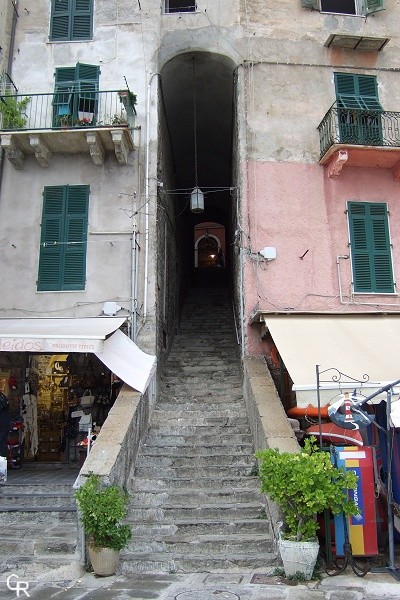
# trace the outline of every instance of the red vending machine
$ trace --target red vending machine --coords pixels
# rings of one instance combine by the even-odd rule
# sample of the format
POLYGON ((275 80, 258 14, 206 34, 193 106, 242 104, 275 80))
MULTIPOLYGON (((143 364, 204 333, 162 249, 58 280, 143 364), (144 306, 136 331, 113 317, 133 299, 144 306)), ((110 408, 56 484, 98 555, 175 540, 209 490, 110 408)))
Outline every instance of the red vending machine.
MULTIPOLYGON (((354 471, 358 478, 357 489, 349 491, 349 497, 353 499, 359 510, 359 515, 350 516, 346 518, 349 539, 353 556, 373 556, 378 554, 378 548, 376 514, 374 475, 374 448, 366 446, 341 446, 331 447, 331 459, 335 466, 354 471)), ((345 533, 345 521, 342 514, 334 516, 336 556, 344 556, 345 533)))

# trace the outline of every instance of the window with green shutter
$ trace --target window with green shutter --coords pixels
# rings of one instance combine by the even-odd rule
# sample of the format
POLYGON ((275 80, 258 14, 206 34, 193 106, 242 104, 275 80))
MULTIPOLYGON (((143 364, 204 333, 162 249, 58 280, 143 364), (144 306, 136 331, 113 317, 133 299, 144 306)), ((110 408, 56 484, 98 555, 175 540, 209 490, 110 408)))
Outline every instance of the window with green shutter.
POLYGON ((382 126, 381 117, 382 107, 379 101, 376 76, 347 73, 334 73, 338 114, 340 142, 364 145, 382 145, 382 126))
POLYGON ((89 186, 83 185, 68 185, 64 186, 49 186, 44 188, 38 279, 37 287, 38 291, 56 291, 79 290, 85 289, 86 271, 86 260, 89 190, 89 186))
POLYGON ((55 91, 53 101, 53 126, 57 127, 63 124, 72 125, 79 119, 87 119, 93 126, 96 122, 98 99, 99 77, 100 72, 99 66, 80 63, 77 63, 75 67, 68 67, 56 68, 55 77, 55 91))
POLYGON ((353 288, 355 293, 394 293, 394 287, 387 207, 386 203, 348 202, 348 212, 353 279, 353 288))
POLYGON ((51 12, 50 41, 74 41, 91 39, 93 27, 93 0, 52 0, 51 12))
POLYGON ((385 9, 384 0, 301 0, 301 4, 303 7, 331 13, 365 16, 372 13, 385 9))

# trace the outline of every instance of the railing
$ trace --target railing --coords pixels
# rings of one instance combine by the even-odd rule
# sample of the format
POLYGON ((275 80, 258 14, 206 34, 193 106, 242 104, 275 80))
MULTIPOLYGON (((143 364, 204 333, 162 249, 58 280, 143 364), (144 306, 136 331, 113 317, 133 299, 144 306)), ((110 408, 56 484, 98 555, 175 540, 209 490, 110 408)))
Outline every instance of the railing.
POLYGON ((67 86, 52 93, 25 95, 6 93, 0 95, 0 131, 8 131, 62 129, 70 129, 78 127, 94 128, 115 126, 119 127, 123 126, 134 127, 136 111, 131 101, 131 94, 127 91, 97 91, 88 86, 78 91, 70 91, 67 86))
POLYGON ((345 144, 375 146, 400 147, 400 113, 383 111, 377 111, 348 108, 340 108, 336 106, 332 106, 326 114, 318 127, 320 141, 321 159, 333 144, 345 144))

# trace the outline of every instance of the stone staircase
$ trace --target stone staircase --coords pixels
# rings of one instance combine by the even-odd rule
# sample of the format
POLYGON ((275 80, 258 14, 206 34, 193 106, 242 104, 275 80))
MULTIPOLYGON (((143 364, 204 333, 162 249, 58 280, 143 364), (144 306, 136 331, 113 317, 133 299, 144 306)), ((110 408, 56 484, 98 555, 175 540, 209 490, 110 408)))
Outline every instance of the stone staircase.
POLYGON ((10 472, 8 485, 0 487, 0 573, 2 579, 11 573, 17 573, 19 577, 26 577, 32 580, 52 578, 51 574, 61 576, 65 572, 70 577, 73 572, 80 568, 77 550, 77 512, 71 483, 51 483, 44 478, 43 483, 28 483, 24 476, 24 483, 18 483, 18 474, 10 472))
POLYGON ((191 288, 184 307, 180 331, 176 337, 162 377, 159 399, 152 416, 150 428, 140 453, 131 485, 132 498, 128 517, 133 533, 131 544, 122 554, 121 570, 125 573, 219 572, 264 571, 275 562, 276 557, 257 477, 253 446, 243 398, 241 372, 231 304, 226 287, 203 287, 191 288))

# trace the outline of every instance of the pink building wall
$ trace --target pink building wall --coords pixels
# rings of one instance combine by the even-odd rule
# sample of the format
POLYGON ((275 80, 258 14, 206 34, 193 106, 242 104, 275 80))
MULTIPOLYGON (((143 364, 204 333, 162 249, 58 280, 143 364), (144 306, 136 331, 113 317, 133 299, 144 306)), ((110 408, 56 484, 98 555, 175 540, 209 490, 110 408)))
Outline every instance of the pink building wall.
POLYGON ((327 169, 317 164, 284 163, 256 161, 246 164, 244 176, 248 186, 243 205, 243 223, 249 223, 249 229, 243 233, 248 242, 244 260, 245 317, 247 322, 247 353, 252 354, 265 353, 265 347, 261 343, 259 326, 250 325, 250 317, 258 311, 267 312, 368 312, 400 310, 400 304, 397 294, 358 294, 351 297, 351 268, 350 259, 340 261, 343 302, 340 301, 337 267, 337 255, 349 255, 347 209, 347 201, 376 202, 386 202, 389 210, 389 226, 392 244, 394 279, 400 278, 400 183, 393 180, 390 170, 374 168, 344 167, 339 177, 328 177, 327 169), (257 253, 266 246, 276 247, 277 258, 267 262, 257 253))

